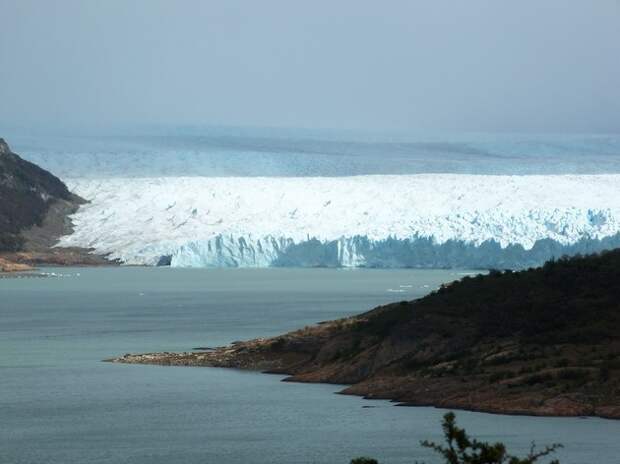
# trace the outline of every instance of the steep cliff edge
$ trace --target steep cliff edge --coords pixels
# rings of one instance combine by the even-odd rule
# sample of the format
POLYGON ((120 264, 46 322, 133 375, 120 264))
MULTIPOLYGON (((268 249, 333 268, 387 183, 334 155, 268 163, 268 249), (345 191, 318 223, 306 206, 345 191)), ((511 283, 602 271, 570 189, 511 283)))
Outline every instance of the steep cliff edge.
POLYGON ((355 317, 323 323, 274 338, 243 342, 205 352, 130 354, 110 360, 123 363, 228 367, 260 370, 291 375, 290 381, 350 384, 342 393, 394 400, 409 405, 426 405, 513 414, 620 417, 620 249, 598 255, 552 261, 539 268, 516 272, 492 272, 487 276, 467 277, 418 300, 386 305, 355 317))
MULTIPOLYGON (((4 262, 30 264, 96 264, 106 262, 102 257, 89 254, 88 250, 76 248, 53 248, 59 237, 73 231, 69 215, 76 212, 79 206, 87 201, 70 192, 65 184, 52 174, 36 165, 25 160, 13 153, 4 139, 0 138, 0 249, 4 262)), ((7 264, 3 269, 13 270, 21 267, 7 264)))

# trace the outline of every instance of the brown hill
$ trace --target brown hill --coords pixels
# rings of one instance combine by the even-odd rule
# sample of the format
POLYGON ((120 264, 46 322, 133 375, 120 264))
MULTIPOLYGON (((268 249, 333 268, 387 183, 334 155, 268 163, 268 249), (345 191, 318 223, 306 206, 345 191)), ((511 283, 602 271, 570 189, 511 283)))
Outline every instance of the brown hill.
POLYGON ((550 262, 539 268, 516 272, 492 272, 488 275, 462 279, 418 300, 387 305, 358 316, 320 324, 273 338, 239 343, 207 352, 163 353, 125 356, 111 360, 116 362, 245 368, 288 374, 291 381, 351 384, 342 393, 389 399, 410 405, 429 405, 503 413, 543 415, 593 415, 620 419, 620 249, 595 256, 579 257, 550 262))
POLYGON ((69 217, 85 200, 70 192, 64 183, 54 175, 36 165, 25 160, 13 153, 4 139, 0 138, 0 254, 6 264, 1 267, 8 270, 16 270, 24 268, 14 263, 31 264, 101 264, 107 262, 101 257, 89 254, 88 250, 52 248, 60 236, 70 233, 73 229, 69 217))

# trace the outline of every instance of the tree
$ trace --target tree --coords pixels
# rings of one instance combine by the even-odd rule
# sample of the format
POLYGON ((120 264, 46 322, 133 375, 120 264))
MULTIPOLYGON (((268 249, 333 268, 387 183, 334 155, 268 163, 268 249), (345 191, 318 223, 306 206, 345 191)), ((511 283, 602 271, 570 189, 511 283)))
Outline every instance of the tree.
MULTIPOLYGON (((444 458, 446 464, 534 464, 544 457, 553 453, 563 445, 554 444, 537 451, 533 442, 529 453, 524 459, 508 454, 504 443, 496 443, 492 444, 476 440, 469 437, 465 430, 457 426, 454 413, 450 412, 444 415, 442 425, 446 446, 427 441, 422 441, 421 446, 434 450, 444 458)), ((559 460, 553 460, 548 464, 559 464, 559 460)))
MULTIPOLYGON (((532 464, 539 463, 541 458, 548 456, 561 448, 562 444, 553 444, 537 452, 534 442, 527 457, 521 458, 508 454, 504 444, 499 442, 492 444, 476 440, 469 437, 465 430, 457 427, 454 413, 450 412, 444 415, 442 426, 446 444, 442 445, 427 441, 421 441, 422 446, 433 450, 442 456, 445 464, 532 464)), ((377 460, 366 457, 360 457, 352 460, 349 464, 378 464, 377 460)), ((548 464, 560 464, 558 460, 553 460, 548 464)))

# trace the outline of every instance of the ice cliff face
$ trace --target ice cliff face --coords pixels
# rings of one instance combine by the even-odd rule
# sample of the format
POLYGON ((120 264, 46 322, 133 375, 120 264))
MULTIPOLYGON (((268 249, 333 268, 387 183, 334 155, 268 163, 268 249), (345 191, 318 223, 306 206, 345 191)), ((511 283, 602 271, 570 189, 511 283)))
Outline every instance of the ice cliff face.
POLYGON ((169 264, 173 266, 290 266, 399 267, 403 266, 458 267, 519 267, 536 264, 549 258, 567 253, 586 252, 620 245, 620 175, 485 176, 437 174, 394 176, 243 178, 181 177, 69 180, 68 184, 76 193, 92 201, 73 216, 76 231, 60 241, 63 246, 93 247, 97 251, 133 264, 169 264))

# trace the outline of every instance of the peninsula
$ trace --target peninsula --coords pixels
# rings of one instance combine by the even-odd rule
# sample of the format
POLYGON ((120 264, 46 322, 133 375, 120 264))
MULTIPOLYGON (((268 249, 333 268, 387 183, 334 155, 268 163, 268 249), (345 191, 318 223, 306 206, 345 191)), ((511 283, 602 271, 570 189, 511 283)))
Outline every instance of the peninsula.
POLYGON ((620 249, 595 255, 549 261, 542 267, 516 272, 495 271, 449 284, 421 299, 385 305, 358 316, 322 323, 276 337, 236 343, 215 349, 180 353, 127 354, 107 361, 126 363, 241 368, 289 375, 287 381, 349 384, 341 393, 359 395, 373 399, 389 399, 404 405, 422 405, 510 414, 620 418, 620 249))

